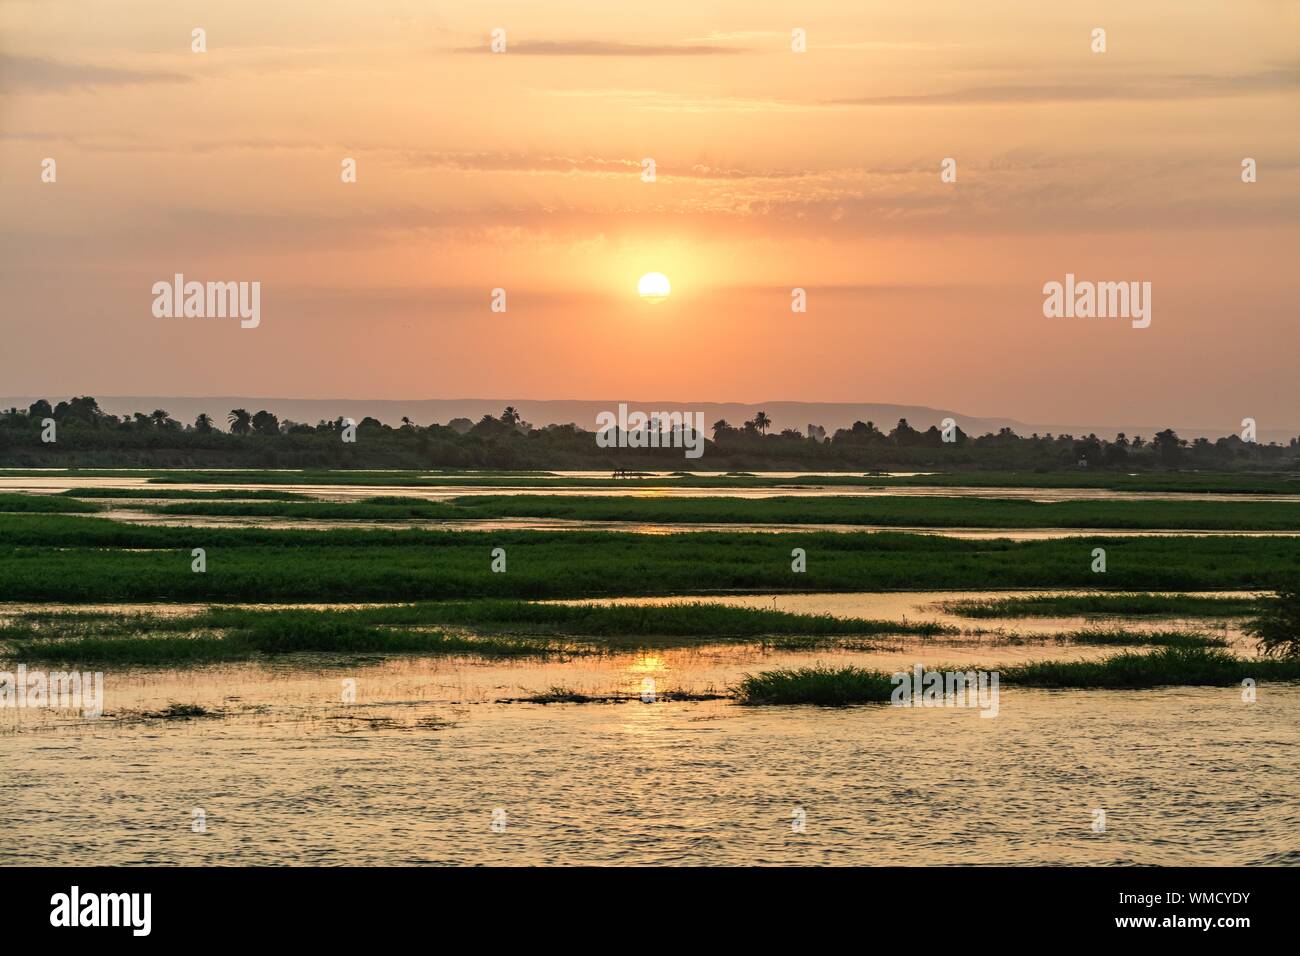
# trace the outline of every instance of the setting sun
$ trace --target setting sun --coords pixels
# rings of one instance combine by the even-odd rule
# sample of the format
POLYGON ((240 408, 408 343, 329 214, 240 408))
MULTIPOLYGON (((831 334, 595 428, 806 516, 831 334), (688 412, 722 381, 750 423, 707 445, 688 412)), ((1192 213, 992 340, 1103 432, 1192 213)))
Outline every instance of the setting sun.
POLYGON ((639 295, 647 301, 658 302, 667 298, 671 292, 671 287, 668 277, 661 273, 653 272, 642 276, 638 282, 637 290, 639 295))

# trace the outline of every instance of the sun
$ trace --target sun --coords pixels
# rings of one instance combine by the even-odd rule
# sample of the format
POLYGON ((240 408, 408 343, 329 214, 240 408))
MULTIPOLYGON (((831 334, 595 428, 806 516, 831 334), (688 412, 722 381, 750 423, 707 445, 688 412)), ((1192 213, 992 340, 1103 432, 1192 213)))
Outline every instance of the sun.
POLYGON ((668 277, 658 272, 652 272, 644 275, 639 279, 637 286, 638 293, 642 299, 651 302, 661 302, 671 294, 671 287, 668 277))

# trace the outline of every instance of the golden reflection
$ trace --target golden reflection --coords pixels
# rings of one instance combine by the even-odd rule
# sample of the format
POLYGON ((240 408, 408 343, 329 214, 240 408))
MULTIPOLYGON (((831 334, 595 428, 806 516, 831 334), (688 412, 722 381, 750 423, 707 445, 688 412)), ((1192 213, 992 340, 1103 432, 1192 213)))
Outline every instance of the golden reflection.
POLYGON ((629 665, 629 671, 638 674, 644 674, 654 672, 660 672, 666 670, 666 666, 662 657, 655 655, 641 655, 629 665))

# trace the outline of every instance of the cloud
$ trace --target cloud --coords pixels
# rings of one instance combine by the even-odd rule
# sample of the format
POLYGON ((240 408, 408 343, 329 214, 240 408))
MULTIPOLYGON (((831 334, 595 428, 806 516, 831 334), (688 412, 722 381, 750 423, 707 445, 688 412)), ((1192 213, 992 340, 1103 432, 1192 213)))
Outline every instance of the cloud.
POLYGON ((0 90, 7 91, 21 90, 39 92, 53 92, 109 86, 188 82, 191 77, 173 72, 132 70, 78 63, 66 63, 42 57, 26 57, 0 53, 0 90))
MULTIPOLYGON (((509 41, 507 49, 508 54, 532 56, 655 57, 727 55, 750 52, 746 48, 703 44, 644 44, 597 40, 563 40, 559 41, 509 41)), ((459 48, 457 52, 478 53, 488 51, 487 45, 459 48)))
MULTIPOLYGON (((582 174, 620 177, 639 176, 643 167, 640 159, 631 157, 571 156, 540 153, 482 152, 418 152, 402 151, 403 158, 411 165, 464 172, 546 174, 582 174)), ((764 179, 800 179, 820 174, 817 170, 742 169, 697 163, 678 164, 663 162, 656 169, 660 179, 725 180, 764 179)))
POLYGON ((1289 91, 1300 88, 1300 65, 1289 66, 1250 74, 1220 75, 1191 74, 1158 77, 1110 74, 1103 83, 1092 77, 1083 80, 1060 83, 987 85, 937 93, 878 95, 823 101, 828 105, 855 106, 936 106, 1104 101, 1146 101, 1220 98, 1289 91))
POLYGON ((543 96, 601 100, 606 104, 623 106, 628 109, 678 113, 716 113, 722 111, 753 113, 794 112, 803 113, 810 109, 824 108, 825 104, 807 103, 781 99, 687 94, 664 91, 608 88, 604 89, 543 89, 529 90, 533 94, 543 96))

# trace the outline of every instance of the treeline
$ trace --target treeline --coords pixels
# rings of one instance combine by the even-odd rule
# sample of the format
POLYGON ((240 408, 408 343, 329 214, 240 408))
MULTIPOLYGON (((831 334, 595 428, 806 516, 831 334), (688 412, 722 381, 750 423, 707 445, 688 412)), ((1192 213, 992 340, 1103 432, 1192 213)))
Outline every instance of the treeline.
POLYGON ((107 415, 89 396, 0 412, 0 467, 476 468, 480 469, 693 470, 853 470, 983 468, 1028 470, 1193 468, 1205 470, 1300 469, 1300 437, 1284 445, 1247 442, 1237 436, 1187 441, 1168 428, 1146 438, 1051 435, 1019 436, 1009 429, 976 437, 955 429, 947 442, 940 428, 914 429, 904 418, 887 432, 868 421, 829 434, 817 425, 771 433, 771 420, 762 412, 738 426, 721 420, 710 427, 702 459, 685 459, 682 447, 635 447, 649 442, 627 441, 632 447, 598 447, 594 433, 572 424, 534 428, 509 407, 500 415, 421 426, 404 418, 396 428, 369 417, 357 422, 342 418, 311 424, 282 420, 267 410, 232 409, 222 423, 202 414, 192 423, 181 423, 161 409, 124 416, 107 415))

